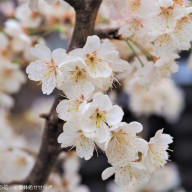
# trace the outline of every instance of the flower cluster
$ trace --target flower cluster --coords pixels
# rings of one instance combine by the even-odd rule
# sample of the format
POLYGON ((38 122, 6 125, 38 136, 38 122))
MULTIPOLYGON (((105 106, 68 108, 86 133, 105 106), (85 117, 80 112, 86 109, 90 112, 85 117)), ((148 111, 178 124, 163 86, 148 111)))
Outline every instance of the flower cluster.
MULTIPOLYGON (((134 186, 131 190, 131 192, 150 191, 150 192, 154 191, 159 192, 166 191, 183 192, 187 192, 184 190, 179 188, 180 182, 181 184, 181 179, 179 173, 178 168, 175 163, 171 163, 167 165, 164 168, 160 169, 153 174, 149 182, 147 183, 134 186)), ((113 182, 109 182, 107 186, 107 191, 110 192, 127 192, 127 190, 125 189, 123 189, 113 182)))
POLYGON ((98 36, 89 36, 84 47, 76 49, 68 53, 63 49, 57 49, 51 52, 50 49, 42 45, 36 45, 35 48, 31 48, 31 52, 36 58, 26 69, 29 79, 42 82, 42 90, 44 94, 51 94, 55 88, 63 91, 66 98, 58 104, 56 110, 60 119, 64 120, 63 133, 58 137, 58 141, 63 148, 71 147, 75 147, 78 155, 88 161, 93 156, 93 152, 99 148, 105 152, 109 162, 113 167, 109 168, 103 172, 102 176, 104 180, 115 173, 115 182, 124 187, 129 187, 134 184, 148 181, 152 172, 158 168, 162 167, 168 160, 168 152, 167 154, 168 145, 172 142, 172 138, 168 134, 163 134, 163 130, 158 131, 155 136, 151 139, 149 143, 136 135, 141 132, 143 128, 141 124, 137 122, 132 122, 128 124, 122 121, 124 113, 122 109, 117 105, 113 105, 108 95, 104 94, 108 89, 112 87, 115 81, 118 82, 116 75, 130 70, 130 65, 127 61, 120 59, 119 53, 109 41, 101 41, 98 36))
POLYGON ((31 170, 34 164, 34 158, 30 155, 24 150, 23 149, 26 145, 26 143, 23 137, 19 137, 14 133, 12 128, 7 119, 7 113, 4 109, 0 109, 0 123, 1 121, 0 128, 0 153, 4 155, 0 155, 0 169, 2 170, 0 174, 0 178, 1 182, 11 182, 16 179, 21 180, 26 178, 31 170))
POLYGON ((168 122, 172 123, 177 121, 184 107, 184 96, 183 92, 179 89, 171 79, 162 80, 160 83, 155 86, 154 86, 149 89, 144 89, 139 86, 134 86, 130 91, 130 87, 125 78, 124 82, 124 86, 125 90, 129 95, 129 100, 128 104, 132 112, 138 116, 149 116, 155 114, 164 117, 168 122))
POLYGON ((1 155, 0 160, 0 165, 1 163, 0 169, 5 171, 1 171, 0 178, 1 182, 10 182, 16 179, 24 179, 29 173, 33 166, 34 162, 34 158, 20 148, 26 145, 22 137, 18 137, 13 133, 12 128, 9 124, 7 119, 10 108, 12 108, 14 104, 14 99, 9 95, 16 94, 20 90, 21 86, 25 83, 26 79, 25 74, 21 70, 18 64, 14 62, 10 61, 10 55, 13 50, 10 50, 11 44, 11 40, 4 33, 0 32, 0 39, 1 43, 0 48, 0 123, 0 152, 5 155, 1 155), (9 142, 11 139, 11 143, 9 142))
POLYGON ((178 67, 174 60, 178 58, 177 52, 184 50, 188 50, 191 46, 190 43, 192 39, 191 33, 192 29, 192 22, 191 15, 192 9, 188 6, 188 2, 185 0, 177 1, 179 0, 160 0, 156 1, 144 0, 120 0, 122 1, 113 0, 111 4, 116 11, 112 13, 112 18, 122 22, 119 30, 119 34, 126 39, 126 42, 137 58, 133 62, 133 78, 131 78, 131 85, 133 81, 141 86, 148 87, 157 83, 162 79, 169 77, 173 73, 177 72, 178 67))
POLYGON ((17 93, 19 90, 22 84, 25 83, 26 78, 25 77, 24 73, 21 71, 19 66, 15 63, 11 62, 9 58, 10 50, 8 50, 9 44, 10 43, 9 40, 6 35, 0 32, 0 39, 2 43, 1 42, 0 49, 0 94, 0 105, 3 109, 4 108, 8 109, 12 107, 14 102, 12 98, 8 95, 12 94, 17 93))
MULTIPOLYGON (((116 183, 126 190, 131 188, 135 185, 148 182, 152 173, 167 163, 169 157, 167 151, 172 141, 172 136, 163 133, 163 129, 158 131, 152 139, 148 142, 138 136, 144 128, 139 122, 122 122, 124 112, 120 106, 114 105, 107 94, 108 90, 114 88, 121 80, 119 75, 126 76, 123 84, 130 97, 130 107, 137 114, 147 114, 155 113, 166 117, 171 120, 176 119, 182 107, 182 95, 168 79, 165 84, 163 81, 179 69, 175 60, 179 57, 178 52, 182 50, 188 50, 190 46, 192 28, 191 15, 192 10, 186 0, 160 0, 156 1, 146 0, 109 0, 113 10, 111 22, 108 15, 109 10, 104 2, 99 13, 96 24, 102 27, 110 24, 120 27, 119 34, 129 47, 134 57, 129 62, 122 60, 114 44, 108 40, 101 40, 97 35, 89 36, 83 48, 75 49, 69 52, 61 48, 50 51, 41 35, 55 30, 61 32, 62 38, 66 35, 70 39, 75 16, 74 10, 62 0, 21 0, 24 4, 19 5, 13 12, 5 23, 4 30, 0 32, 0 38, 1 42, 0 49, 0 106, 4 108, 13 106, 13 100, 7 95, 16 93, 25 81, 24 75, 16 63, 25 64, 29 62, 26 71, 30 80, 40 82, 43 94, 50 95, 56 88, 64 92, 65 98, 60 102, 56 109, 59 118, 64 121, 63 132, 57 137, 61 147, 70 149, 75 148, 78 156, 88 161, 93 155, 95 150, 100 148, 106 155, 112 167, 106 169, 101 176, 104 180, 115 174, 116 183), (172 99, 172 94, 177 96, 172 99)), ((20 174, 17 179, 25 179, 32 167, 35 160, 29 154, 22 150, 24 143, 17 147, 17 139, 10 145, 6 143, 7 138, 15 138, 8 130, 7 134, 0 134, 0 152, 7 154, 0 158, 1 165, 5 164, 9 174, 2 172, 0 176, 0 180, 7 182, 14 180, 16 176, 11 170, 20 170, 20 174)), ((80 191, 79 179, 76 173, 77 168, 74 172, 68 169, 66 157, 66 173, 63 177, 66 190, 80 191)), ((3 117, 1 132, 7 125, 3 117)), ((58 178, 59 187, 63 186, 63 182, 58 178)), ((5 115, 5 110, 0 117, 5 115)))
POLYGON ((178 71, 179 67, 176 61, 179 57, 178 53, 183 50, 187 50, 191 47, 192 35, 191 37, 192 27, 192 19, 191 15, 192 9, 189 1, 183 0, 180 1, 176 0, 160 0, 156 1, 142 0, 120 0, 122 1, 113 0, 110 4, 115 11, 111 12, 111 16, 114 20, 119 21, 119 30, 118 32, 121 38, 125 40, 128 46, 135 57, 130 62, 131 68, 128 72, 125 80, 124 81, 125 92, 130 96, 129 105, 132 111, 138 115, 143 115, 156 114, 165 117, 170 121, 174 121, 177 120, 183 108, 183 104, 184 98, 180 91, 169 80, 170 76, 174 73, 178 71), (173 97, 170 95, 174 95, 174 100, 167 99, 173 97), (165 83, 165 79, 168 79, 168 83, 165 83))

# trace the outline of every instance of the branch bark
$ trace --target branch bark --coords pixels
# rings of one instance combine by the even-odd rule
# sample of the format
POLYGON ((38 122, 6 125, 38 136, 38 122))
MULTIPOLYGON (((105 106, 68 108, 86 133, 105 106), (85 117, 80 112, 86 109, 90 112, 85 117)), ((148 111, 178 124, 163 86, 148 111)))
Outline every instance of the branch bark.
POLYGON ((28 185, 40 185, 38 186, 44 185, 47 180, 52 168, 54 165, 61 150, 60 146, 57 141, 58 135, 61 134, 63 125, 63 121, 59 120, 58 116, 56 112, 56 106, 58 105, 59 101, 59 96, 57 96, 51 110, 49 114, 49 117, 46 121, 40 151, 37 157, 34 167, 29 175, 26 180, 25 184, 28 185))
POLYGON ((0 11, 0 30, 3 28, 4 24, 4 23, 6 20, 6 18, 4 14, 0 11))
POLYGON ((77 4, 81 4, 81 7, 75 8, 76 12, 76 24, 74 30, 73 36, 69 49, 70 50, 81 47, 83 47, 86 42, 88 36, 93 35, 96 17, 97 17, 98 10, 100 6, 102 0, 81 0, 81 1, 77 3, 77 0, 76 2, 77 4))
POLYGON ((75 0, 65 0, 65 2, 66 2, 70 5, 75 9, 76 9, 84 3, 84 0, 77 0, 79 1, 75 0))

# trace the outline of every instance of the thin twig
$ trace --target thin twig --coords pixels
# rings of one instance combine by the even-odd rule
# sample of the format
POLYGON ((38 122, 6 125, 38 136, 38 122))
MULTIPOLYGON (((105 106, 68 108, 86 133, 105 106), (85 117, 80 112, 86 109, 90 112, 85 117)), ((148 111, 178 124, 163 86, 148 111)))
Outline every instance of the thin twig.
POLYGON ((139 61, 142 67, 144 67, 144 63, 143 62, 140 58, 131 44, 127 38, 126 41, 126 42, 129 47, 133 53, 139 61))
POLYGON ((96 29, 94 32, 94 34, 98 36, 102 39, 108 38, 109 39, 115 39, 120 40, 121 38, 121 37, 118 33, 119 28, 108 28, 104 29, 96 29))
POLYGON ((45 118, 43 119, 49 120, 49 114, 40 114, 39 117, 41 118, 45 118))

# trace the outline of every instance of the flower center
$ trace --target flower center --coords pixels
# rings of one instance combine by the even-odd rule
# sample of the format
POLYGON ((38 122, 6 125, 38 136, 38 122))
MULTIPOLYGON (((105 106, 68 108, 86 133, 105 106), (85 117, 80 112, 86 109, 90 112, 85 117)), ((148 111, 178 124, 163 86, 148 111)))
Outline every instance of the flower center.
POLYGON ((57 71, 55 70, 59 67, 57 66, 56 65, 53 59, 52 59, 50 64, 48 65, 49 71, 45 74, 44 75, 45 79, 47 77, 53 72, 55 73, 55 77, 57 75, 57 71))
POLYGON ((74 71, 71 71, 72 75, 73 74, 71 78, 72 81, 73 79, 76 83, 80 80, 85 79, 87 78, 86 73, 87 72, 83 69, 81 69, 77 66, 74 71))
POLYGON ((95 112, 90 118, 95 121, 96 121, 96 125, 99 129, 100 128, 102 123, 105 123, 106 119, 105 121, 105 112, 101 111, 100 112, 97 108, 95 112))
POLYGON ((179 6, 184 6, 185 7, 186 6, 186 2, 188 1, 184 0, 174 0, 174 4, 181 5, 179 6))
POLYGON ((87 60, 85 61, 87 65, 91 67, 95 73, 96 75, 96 68, 95 67, 98 62, 102 63, 103 61, 103 59, 97 57, 97 52, 96 51, 91 54, 87 54, 87 56, 86 54, 87 60))
POLYGON ((153 146, 149 144, 149 149, 153 156, 153 159, 159 161, 157 162, 163 163, 163 159, 161 159, 157 153, 156 153, 151 149, 152 147, 150 146, 153 146))
POLYGON ((1 79, 11 78, 11 77, 13 74, 13 70, 9 69, 6 69, 3 73, 3 78, 1 79))
POLYGON ((131 7, 132 11, 136 11, 140 6, 141 4, 140 0, 133 0, 131 4, 131 7))
POLYGON ((123 133, 119 132, 112 132, 112 136, 113 134, 112 139, 113 141, 115 139, 116 146, 120 146, 123 142, 126 146, 127 145, 130 143, 125 139, 125 135, 123 133))
POLYGON ((17 160, 17 164, 21 166, 25 165, 26 163, 26 159, 23 157, 19 157, 17 160))
POLYGON ((173 7, 169 7, 167 8, 161 7, 161 11, 162 10, 160 14, 161 15, 162 15, 166 18, 167 28, 169 28, 169 18, 173 15, 172 11, 173 13, 173 7))

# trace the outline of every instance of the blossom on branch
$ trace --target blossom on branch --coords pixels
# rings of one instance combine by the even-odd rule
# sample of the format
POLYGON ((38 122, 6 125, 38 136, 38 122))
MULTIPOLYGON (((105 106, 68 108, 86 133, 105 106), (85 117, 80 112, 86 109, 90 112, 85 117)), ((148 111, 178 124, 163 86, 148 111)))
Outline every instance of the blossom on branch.
POLYGON ((38 59, 33 62, 32 61, 28 67, 27 67, 26 71, 28 75, 29 79, 36 81, 41 81, 42 85, 42 89, 43 93, 48 95, 53 92, 54 88, 57 86, 58 80, 59 72, 58 68, 61 63, 64 62, 67 56, 66 51, 63 49, 57 49, 55 50, 51 53, 50 49, 42 45, 36 45, 35 48, 31 48, 31 54, 35 56, 38 59))

